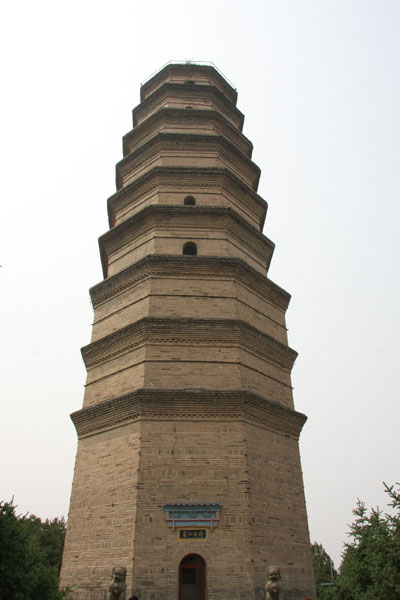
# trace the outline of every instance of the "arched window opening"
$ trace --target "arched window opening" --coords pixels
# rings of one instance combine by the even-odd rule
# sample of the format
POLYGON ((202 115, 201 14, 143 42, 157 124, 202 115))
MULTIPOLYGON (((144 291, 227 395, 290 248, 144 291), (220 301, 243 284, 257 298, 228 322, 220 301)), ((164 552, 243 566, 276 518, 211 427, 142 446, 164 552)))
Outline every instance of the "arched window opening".
POLYGON ((184 205, 189 206, 194 206, 196 203, 196 201, 194 197, 192 196, 188 196, 184 198, 184 205))
POLYGON ((193 242, 186 242, 183 247, 183 255, 188 255, 193 256, 197 255, 197 245, 193 242))
POLYGON ((204 559, 200 555, 194 554, 190 554, 185 557, 182 560, 179 567, 179 600, 205 600, 206 576, 206 567, 204 559))

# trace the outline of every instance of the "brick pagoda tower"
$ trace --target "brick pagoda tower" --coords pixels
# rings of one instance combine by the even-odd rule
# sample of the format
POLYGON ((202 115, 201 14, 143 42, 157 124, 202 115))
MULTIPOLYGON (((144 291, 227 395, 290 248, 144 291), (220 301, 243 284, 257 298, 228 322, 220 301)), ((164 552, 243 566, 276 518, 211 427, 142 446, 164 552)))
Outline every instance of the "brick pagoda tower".
POLYGON ((99 238, 104 279, 90 290, 94 311, 92 342, 81 350, 88 373, 82 409, 71 415, 78 434, 78 446, 60 585, 73 587, 71 598, 82 600, 104 599, 113 566, 126 567, 127 599, 132 592, 142 600, 263 600, 267 566, 279 566, 286 599, 315 598, 310 546, 298 444, 299 435, 306 418, 294 410, 290 374, 297 353, 288 346, 284 315, 291 296, 266 277, 275 245, 261 233, 268 205, 256 192, 261 170, 251 161, 252 145, 242 133, 244 116, 236 107, 237 93, 212 65, 169 64, 141 86, 141 103, 133 110, 133 130, 123 138, 124 157, 117 165, 117 191, 108 201, 110 230, 99 238))

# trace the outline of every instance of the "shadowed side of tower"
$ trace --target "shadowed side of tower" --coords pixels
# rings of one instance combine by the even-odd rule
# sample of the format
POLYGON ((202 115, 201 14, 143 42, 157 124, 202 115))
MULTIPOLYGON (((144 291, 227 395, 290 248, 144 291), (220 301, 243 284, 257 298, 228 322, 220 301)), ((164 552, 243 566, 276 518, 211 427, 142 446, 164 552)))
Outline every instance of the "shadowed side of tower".
POLYGON ((108 201, 110 230, 99 238, 104 280, 90 290, 95 315, 91 343, 81 350, 87 371, 83 408, 72 415, 79 439, 60 584, 72 586, 75 600, 104 599, 112 568, 118 564, 127 568, 127 588, 141 599, 197 600, 234 598, 263 599, 267 565, 279 565, 287 599, 315 598, 310 547, 298 445, 298 438, 306 417, 294 410, 290 374, 297 353, 288 346, 284 316, 291 296, 266 277, 275 245, 261 233, 268 205, 257 193, 260 170, 251 160, 252 145, 242 133, 243 116, 236 106, 237 93, 212 65, 169 64, 141 87, 141 103, 133 112, 133 130, 123 137, 123 158, 117 165, 117 191, 108 201))

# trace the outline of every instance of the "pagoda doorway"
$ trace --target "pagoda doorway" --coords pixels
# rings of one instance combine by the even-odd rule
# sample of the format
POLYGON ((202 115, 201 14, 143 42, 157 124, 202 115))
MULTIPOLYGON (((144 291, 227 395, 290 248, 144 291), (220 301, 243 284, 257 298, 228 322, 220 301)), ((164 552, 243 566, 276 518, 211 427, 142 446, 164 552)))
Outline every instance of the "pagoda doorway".
POLYGON ((194 554, 189 554, 182 559, 179 568, 179 600, 206 600, 206 567, 204 559, 200 555, 194 554))

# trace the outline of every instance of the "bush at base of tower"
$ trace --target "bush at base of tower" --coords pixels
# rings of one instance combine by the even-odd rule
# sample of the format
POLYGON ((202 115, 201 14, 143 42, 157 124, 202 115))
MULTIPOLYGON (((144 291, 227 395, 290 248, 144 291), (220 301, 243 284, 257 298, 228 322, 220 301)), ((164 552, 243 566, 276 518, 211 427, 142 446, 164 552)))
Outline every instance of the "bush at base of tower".
POLYGON ((58 589, 60 563, 65 532, 65 524, 64 519, 56 519, 43 522, 35 516, 20 516, 16 514, 16 506, 12 502, 0 502, 0 600, 61 600, 67 593, 58 589))

